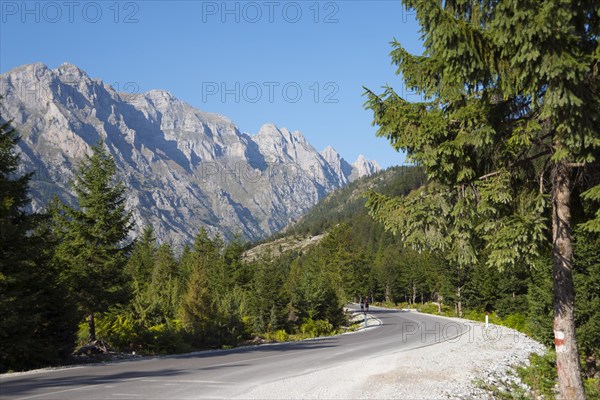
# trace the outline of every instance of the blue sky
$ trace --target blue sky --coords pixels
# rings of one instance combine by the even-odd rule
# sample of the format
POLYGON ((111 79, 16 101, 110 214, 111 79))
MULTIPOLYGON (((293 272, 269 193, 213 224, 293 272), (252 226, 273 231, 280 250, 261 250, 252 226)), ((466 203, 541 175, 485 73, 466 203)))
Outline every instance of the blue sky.
POLYGON ((64 62, 72 63, 124 92, 142 92, 152 89, 165 89, 197 108, 229 116, 242 131, 254 134, 262 124, 269 122, 302 132, 319 151, 329 144, 351 163, 361 153, 385 167, 402 163, 405 156, 394 151, 385 139, 375 137, 376 128, 371 126, 372 113, 364 109, 363 85, 378 92, 387 83, 403 93, 403 85, 389 61, 390 41, 395 37, 412 53, 422 53, 417 24, 412 13, 405 10, 397 0, 299 1, 12 1, 0 0, 0 71, 5 72, 22 64, 41 62, 54 69, 64 62))

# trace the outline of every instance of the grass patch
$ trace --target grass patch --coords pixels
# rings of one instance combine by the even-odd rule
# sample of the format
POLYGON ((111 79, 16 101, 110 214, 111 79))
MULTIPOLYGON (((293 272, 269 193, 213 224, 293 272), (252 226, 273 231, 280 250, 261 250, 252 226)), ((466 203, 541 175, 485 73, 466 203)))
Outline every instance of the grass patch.
POLYGON ((555 399, 555 394, 554 389, 557 381, 556 368, 556 353, 553 351, 548 351, 547 353, 541 356, 537 354, 532 354, 530 357, 530 365, 525 367, 518 367, 517 372, 525 384, 526 383, 531 389, 532 397, 542 396, 546 399, 555 399))
POLYGON ((515 384, 511 384, 510 388, 501 388, 495 385, 488 384, 482 380, 475 380, 475 385, 480 388, 491 394, 493 399, 500 400, 528 400, 532 399, 530 392, 515 384))

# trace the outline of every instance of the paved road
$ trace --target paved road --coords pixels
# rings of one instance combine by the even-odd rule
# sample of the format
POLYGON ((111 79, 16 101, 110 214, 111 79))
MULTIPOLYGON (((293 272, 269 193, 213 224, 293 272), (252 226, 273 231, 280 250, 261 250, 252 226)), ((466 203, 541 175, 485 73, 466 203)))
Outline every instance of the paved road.
POLYGON ((371 307, 370 315, 380 320, 382 325, 357 332, 333 337, 305 341, 199 353, 75 367, 50 371, 42 371, 13 376, 9 374, 0 376, 0 399, 8 399, 177 399, 226 398, 245 394, 248 390, 263 384, 298 376, 336 365, 345 361, 373 357, 435 344, 445 340, 452 340, 468 332, 468 326, 456 321, 423 314, 388 310, 371 307))

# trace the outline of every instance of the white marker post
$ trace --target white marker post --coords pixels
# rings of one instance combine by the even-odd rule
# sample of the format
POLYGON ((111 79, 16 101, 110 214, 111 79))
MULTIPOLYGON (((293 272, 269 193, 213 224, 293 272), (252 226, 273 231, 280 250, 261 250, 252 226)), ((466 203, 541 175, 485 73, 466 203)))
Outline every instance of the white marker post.
POLYGON ((364 327, 366 330, 368 323, 367 325, 368 315, 365 311, 364 316, 365 316, 364 323, 364 327))
POLYGON ((486 311, 485 322, 485 327, 487 330, 488 326, 489 320, 489 315, 488 317, 489 312, 486 311))

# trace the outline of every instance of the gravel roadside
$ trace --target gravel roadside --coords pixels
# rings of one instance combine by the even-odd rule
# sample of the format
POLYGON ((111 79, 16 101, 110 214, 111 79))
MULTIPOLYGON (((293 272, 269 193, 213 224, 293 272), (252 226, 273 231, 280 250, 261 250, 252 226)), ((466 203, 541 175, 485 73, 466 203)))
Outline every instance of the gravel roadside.
POLYGON ((545 351, 545 347, 521 333, 511 329, 491 324, 486 329, 484 324, 466 320, 459 320, 470 327, 468 333, 452 341, 448 341, 425 347, 393 353, 388 355, 351 361, 334 367, 311 372, 288 379, 259 386, 239 397, 257 399, 267 398, 306 399, 357 398, 379 399, 493 399, 490 395, 476 386, 476 380, 495 385, 515 379, 509 372, 512 366, 527 364, 529 355, 534 352, 541 354, 545 351))

